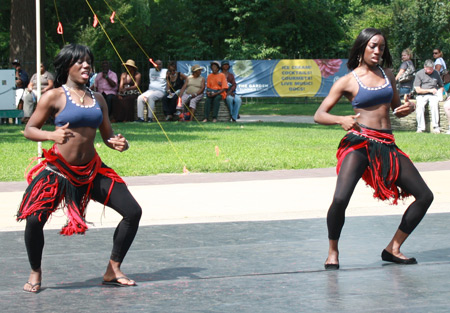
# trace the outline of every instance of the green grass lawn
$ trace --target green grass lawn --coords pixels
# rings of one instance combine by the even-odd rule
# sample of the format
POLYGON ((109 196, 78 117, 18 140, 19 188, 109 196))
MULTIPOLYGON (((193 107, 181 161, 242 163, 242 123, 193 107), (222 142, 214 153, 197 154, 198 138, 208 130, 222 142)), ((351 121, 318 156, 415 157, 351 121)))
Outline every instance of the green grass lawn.
MULTIPOLYGON (((206 123, 161 123, 169 139, 168 141, 158 124, 136 123, 121 123, 113 124, 116 133, 121 133, 129 140, 131 148, 123 154, 105 147, 98 134, 96 144, 98 152, 106 164, 112 167, 122 176, 132 176, 153 175, 161 173, 182 173, 185 165, 190 172, 217 172, 262 171, 281 169, 299 169, 333 167, 336 163, 335 155, 338 142, 346 132, 338 126, 326 126, 310 124, 276 123, 206 123)), ((0 125, 0 146, 2 157, 0 165, 0 181, 17 181, 24 180, 24 174, 28 165, 37 152, 37 144, 22 137, 23 125, 0 125)), ((450 152, 449 148, 450 136, 397 131, 395 133, 397 144, 417 162, 426 162, 450 159, 450 152)), ((51 148, 52 142, 43 142, 43 148, 51 148)), ((45 129, 53 129, 50 125, 45 129)))
MULTIPOLYGON (((244 99, 240 110, 240 114, 247 115, 302 115, 313 116, 320 104, 322 100, 321 98, 252 98, 248 99, 244 99)), ((343 99, 333 108, 331 112, 338 115, 345 115, 354 114, 351 104, 347 101, 343 99)))

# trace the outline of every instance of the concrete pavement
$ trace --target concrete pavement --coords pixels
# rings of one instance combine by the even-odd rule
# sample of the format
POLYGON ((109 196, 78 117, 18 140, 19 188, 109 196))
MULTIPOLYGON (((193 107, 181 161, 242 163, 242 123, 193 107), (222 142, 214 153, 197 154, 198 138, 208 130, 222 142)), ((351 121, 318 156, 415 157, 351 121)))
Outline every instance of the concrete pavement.
POLYGON ((335 184, 334 168, 323 169, 217 174, 159 175, 148 177, 125 177, 130 189, 143 208, 141 226, 122 267, 129 277, 137 281, 138 288, 114 288, 103 286, 101 282, 110 251, 114 229, 120 218, 108 207, 102 217, 102 205, 92 203, 88 209, 88 219, 96 224, 83 236, 60 237, 58 231, 66 220, 61 212, 57 213, 46 226, 42 290, 38 295, 24 294, 21 290, 30 272, 23 240, 23 223, 16 223, 13 217, 26 183, 0 183, 0 224, 3 252, 0 256, 0 271, 3 275, 0 285, 0 306, 4 312, 125 312, 218 312, 266 313, 303 312, 309 313, 342 312, 448 312, 450 255, 448 236, 450 197, 448 191, 448 178, 450 174, 450 161, 416 164, 435 195, 435 199, 427 215, 401 251, 418 259, 418 265, 399 266, 381 261, 380 254, 397 228, 408 202, 394 207, 372 199, 371 189, 359 183, 347 211, 347 220, 340 243, 340 271, 323 271, 323 264, 328 248, 325 218, 335 184))
MULTIPOLYGON (((143 208, 142 225, 224 222, 235 221, 255 221, 318 218, 324 218, 331 201, 335 185, 336 177, 334 167, 325 169, 291 170, 215 174, 169 174, 141 177, 124 177, 132 193, 143 208)), ((420 163, 416 165, 436 197, 428 213, 450 213, 450 195, 448 188, 450 173, 450 161, 430 163, 420 163)), ((347 211, 347 216, 371 216, 403 214, 411 200, 394 206, 373 199, 371 190, 361 180, 355 191, 347 211)), ((0 231, 22 230, 25 223, 17 223, 14 218, 19 203, 26 186, 25 182, 0 183, 0 231)), ((91 201, 88 209, 87 219, 94 223, 94 227, 115 227, 120 218, 113 210, 106 208, 103 215, 103 205, 91 201)), ((60 228, 66 221, 63 212, 57 212, 46 227, 50 229, 60 228)))
POLYGON ((448 312, 450 255, 450 243, 447 239, 450 220, 450 195, 448 188, 450 161, 430 163, 416 163, 417 167, 433 192, 435 199, 426 217, 404 246, 403 252, 418 259, 419 265, 400 266, 380 261, 380 254, 397 228, 402 214, 411 200, 394 206, 373 199, 372 190, 359 182, 347 210, 347 221, 340 244, 340 271, 323 271, 323 264, 328 249, 325 218, 334 190, 336 178, 335 168, 213 174, 174 174, 124 178, 143 210, 141 226, 122 267, 129 277, 139 282, 136 288, 113 288, 102 286, 102 276, 110 253, 112 236, 120 217, 112 210, 94 202, 89 205, 87 219, 95 224, 85 236, 62 237, 56 232, 66 223, 63 212, 56 212, 46 226, 42 292, 36 295, 22 293, 22 286, 30 273, 23 238, 24 223, 16 223, 14 216, 26 186, 25 182, 0 182, 0 227, 3 252, 0 256, 0 271, 3 275, 0 285, 0 306, 4 312, 123 312, 271 312, 448 312))

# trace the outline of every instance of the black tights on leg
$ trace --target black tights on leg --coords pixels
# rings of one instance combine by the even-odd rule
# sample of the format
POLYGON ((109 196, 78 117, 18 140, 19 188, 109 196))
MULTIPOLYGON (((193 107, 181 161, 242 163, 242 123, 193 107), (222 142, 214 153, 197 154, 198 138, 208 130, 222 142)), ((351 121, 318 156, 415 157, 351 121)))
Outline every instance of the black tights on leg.
MULTIPOLYGON (((334 197, 327 216, 328 234, 329 240, 338 240, 345 221, 345 212, 355 187, 368 165, 368 160, 365 150, 361 149, 349 153, 343 161, 338 177, 334 197)), ((433 200, 433 195, 431 191, 423 180, 421 176, 409 158, 399 155, 400 169, 399 176, 396 183, 402 189, 414 196, 415 200, 404 213, 399 229, 408 235, 415 229, 422 219, 427 211, 433 200)))
POLYGON ((407 192, 414 196, 415 200, 410 205, 403 215, 399 228, 402 231, 407 234, 411 234, 420 222, 426 213, 434 198, 433 194, 424 181, 418 171, 410 160, 404 156, 400 156, 400 172, 397 181, 397 185, 407 192))
MULTIPOLYGON (((107 205, 122 215, 123 219, 118 225, 114 234, 111 260, 118 262, 122 262, 135 237, 138 228, 141 215, 141 208, 129 191, 125 184, 115 183, 108 201, 107 205)), ((31 215, 26 218, 27 223, 25 230, 25 243, 31 268, 37 271, 41 266, 41 262, 44 243, 44 233, 43 229, 47 219, 45 211, 40 218, 36 215, 31 215)), ((111 183, 111 179, 101 175, 98 175, 95 179, 91 198, 101 203, 105 202, 111 183)))
POLYGON ((333 200, 327 215, 328 237, 331 240, 338 240, 345 221, 345 212, 355 187, 368 165, 368 158, 365 149, 360 149, 351 152, 346 156, 342 163, 338 176, 333 200))
MULTIPOLYGON (((111 260, 118 262, 122 262, 134 239, 137 232, 142 212, 141 208, 129 191, 126 185, 121 183, 115 183, 110 195, 107 205, 119 213, 123 218, 116 228, 113 238, 113 247, 111 255, 111 260)), ((92 199, 104 204, 110 187, 111 179, 104 176, 98 175, 95 180, 92 195, 92 199)))
POLYGON ((41 268, 42 253, 44 246, 44 233, 43 229, 47 219, 46 215, 42 214, 40 219, 37 215, 31 215, 26 218, 26 224, 24 236, 28 257, 32 270, 36 271, 41 268))

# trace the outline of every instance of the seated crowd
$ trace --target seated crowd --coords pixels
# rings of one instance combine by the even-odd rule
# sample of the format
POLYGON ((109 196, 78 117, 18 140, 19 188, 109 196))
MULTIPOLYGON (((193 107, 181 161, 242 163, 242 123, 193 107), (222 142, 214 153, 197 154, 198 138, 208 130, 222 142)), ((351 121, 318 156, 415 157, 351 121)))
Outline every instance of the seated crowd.
MULTIPOLYGON (((217 122, 218 114, 221 100, 228 106, 231 117, 231 121, 235 123, 239 116, 239 109, 241 105, 241 99, 236 93, 236 83, 234 75, 230 72, 230 61, 219 62, 215 61, 211 62, 211 72, 206 79, 200 75, 205 69, 197 64, 192 66, 188 76, 178 71, 176 62, 171 61, 165 69, 161 60, 157 60, 149 71, 149 81, 148 90, 141 94, 139 88, 141 81, 141 75, 135 62, 129 58, 123 65, 125 69, 119 77, 110 67, 110 62, 106 60, 102 61, 100 73, 93 74, 89 84, 92 90, 101 93, 106 100, 111 122, 128 122, 132 121, 141 122, 154 122, 153 114, 157 101, 161 101, 164 115, 166 121, 191 121, 194 117, 199 103, 206 96, 204 104, 204 122, 208 121, 212 110, 212 121, 217 122), (147 106, 147 116, 144 118, 144 110, 147 106)), ((37 74, 33 75, 29 82, 27 73, 21 69, 20 63, 16 58, 12 63, 16 70, 16 107, 24 111, 24 117, 22 121, 26 123, 35 109, 37 97, 37 74)), ((54 76, 41 63, 41 95, 53 87, 54 76)))
POLYGON ((191 67, 189 77, 177 70, 176 62, 170 62, 167 69, 163 68, 163 64, 161 60, 156 60, 155 67, 150 69, 149 74, 149 85, 148 90, 140 95, 137 100, 137 122, 153 122, 153 113, 155 110, 156 101, 161 100, 163 112, 166 121, 191 121, 195 115, 198 103, 206 96, 204 107, 204 117, 203 122, 208 122, 212 107, 212 121, 217 122, 218 114, 221 100, 225 101, 230 111, 232 123, 236 121, 239 117, 239 109, 241 105, 241 99, 235 92, 237 85, 233 74, 229 72, 230 67, 230 63, 227 61, 220 62, 216 61, 211 62, 211 71, 206 80, 201 75, 203 68, 197 64, 191 67), (147 105, 147 117, 144 116, 144 109, 147 105))
MULTIPOLYGON (((210 66, 211 72, 206 79, 201 75, 205 69, 197 64, 193 65, 188 76, 178 71, 176 62, 171 61, 165 69, 161 60, 157 60, 149 71, 149 81, 148 90, 141 94, 139 87, 141 82, 141 75, 135 62, 129 58, 123 65, 126 69, 121 74, 119 78, 115 72, 110 69, 110 63, 106 60, 101 63, 101 72, 94 74, 91 83, 91 89, 102 94, 106 101, 112 122, 153 122, 153 115, 157 101, 161 101, 163 113, 166 121, 191 121, 194 117, 199 103, 203 100, 205 96, 203 122, 208 122, 211 115, 213 122, 217 122, 221 100, 227 104, 231 117, 230 122, 235 122, 239 117, 239 111, 242 103, 241 99, 236 93, 237 84, 234 76, 230 71, 230 61, 211 61, 210 66), (147 116, 144 118, 144 110, 147 106, 147 116)), ((416 94, 416 110, 417 132, 421 134, 425 129, 425 106, 429 106, 431 118, 431 128, 433 133, 440 133, 439 120, 439 101, 446 100, 450 85, 450 75, 448 71, 440 49, 433 49, 434 61, 430 59, 424 62, 424 68, 416 72, 412 59, 412 53, 410 49, 405 49, 402 53, 402 63, 396 77, 398 89, 401 96, 416 94)), ((16 71, 16 107, 25 112, 22 121, 26 123, 35 109, 37 97, 37 73, 28 80, 28 75, 22 68, 19 60, 15 59, 12 64, 16 71)), ((53 88, 54 76, 46 70, 42 63, 40 68, 41 82, 41 94, 53 88)), ((448 121, 450 119, 450 97, 447 98, 444 108, 448 121)), ((450 134, 450 127, 446 133, 450 134)))
MULTIPOLYGON (((426 127, 425 114, 425 109, 428 104, 431 117, 430 132, 437 134, 441 133, 440 125, 439 102, 449 99, 444 104, 444 110, 448 121, 450 121, 450 100, 447 96, 450 86, 450 74, 447 69, 446 64, 443 58, 443 52, 439 49, 433 49, 433 53, 434 61, 430 59, 425 60, 423 68, 416 72, 412 59, 412 53, 409 48, 402 51, 402 63, 396 77, 396 80, 400 96, 410 96, 415 95, 416 99, 416 113, 417 133, 421 133, 425 131, 426 127)), ((450 122, 449 127, 445 133, 450 135, 450 122)))

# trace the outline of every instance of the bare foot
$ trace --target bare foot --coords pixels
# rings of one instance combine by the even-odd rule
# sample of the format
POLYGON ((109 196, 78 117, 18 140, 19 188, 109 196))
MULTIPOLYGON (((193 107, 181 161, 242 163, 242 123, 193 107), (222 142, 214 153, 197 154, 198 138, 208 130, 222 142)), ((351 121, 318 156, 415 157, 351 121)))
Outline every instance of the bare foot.
POLYGON ((103 284, 107 284, 110 283, 115 285, 130 286, 136 286, 136 282, 135 281, 128 278, 120 269, 120 267, 121 263, 114 261, 110 260, 108 264, 107 269, 103 277, 103 284))
POLYGON ((37 270, 32 270, 30 274, 29 278, 26 284, 24 285, 23 290, 27 292, 35 293, 39 292, 39 291, 41 287, 42 273, 41 269, 37 270))

